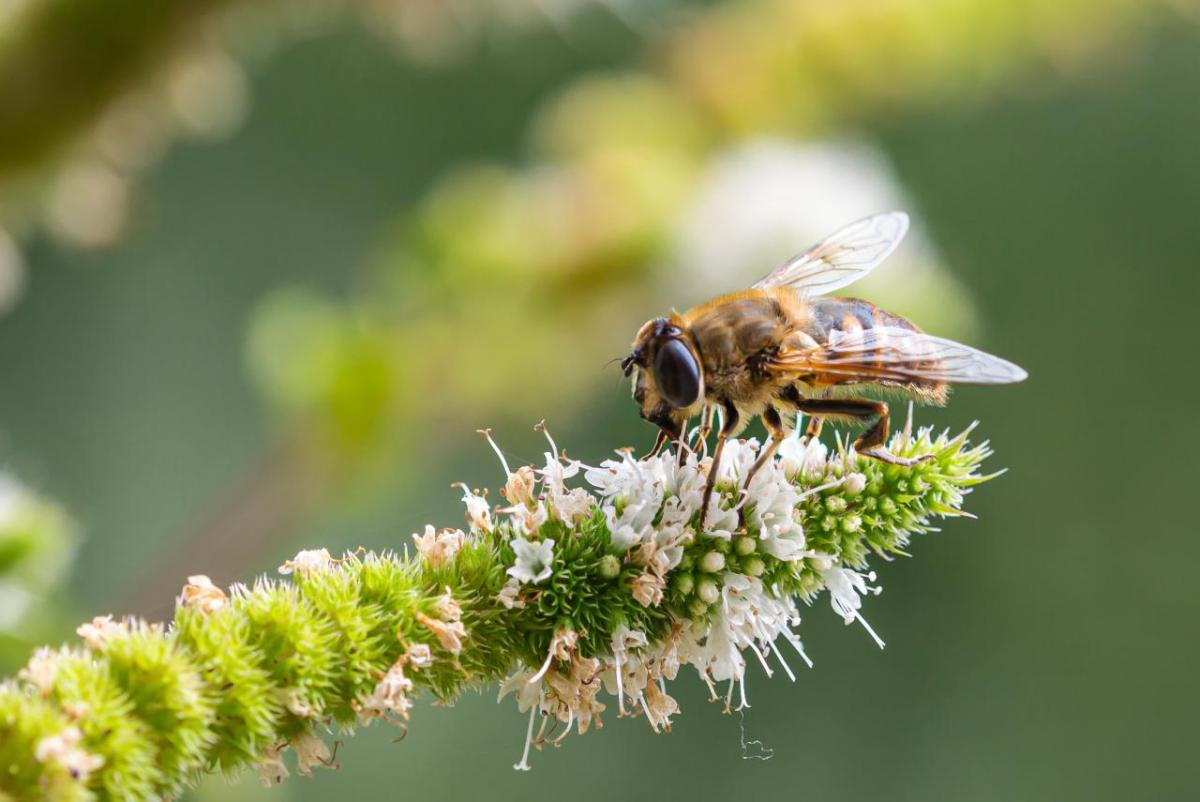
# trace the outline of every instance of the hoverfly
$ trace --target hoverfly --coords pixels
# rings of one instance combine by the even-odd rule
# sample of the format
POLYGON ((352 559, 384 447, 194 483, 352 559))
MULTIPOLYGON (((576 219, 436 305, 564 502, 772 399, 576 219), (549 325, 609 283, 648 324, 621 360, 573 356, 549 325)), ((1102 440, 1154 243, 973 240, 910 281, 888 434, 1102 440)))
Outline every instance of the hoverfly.
POLYGON ((945 404, 951 384, 1002 384, 1022 381, 1028 374, 1013 363, 953 341, 925 334, 914 324, 863 299, 822 296, 867 275, 893 252, 909 228, 907 214, 894 212, 859 220, 777 267, 749 289, 720 296, 687 311, 650 320, 641 327, 622 366, 626 376, 633 376, 633 394, 643 418, 661 428, 653 454, 669 439, 682 446, 689 420, 703 413, 699 443, 708 436, 716 409, 723 414, 701 508, 707 513, 725 441, 740 432, 754 416, 760 416, 771 438, 745 479, 745 487, 787 436, 794 412, 810 415, 806 436, 817 436, 825 419, 848 420, 869 426, 854 443, 857 453, 895 464, 911 464, 883 448, 889 434, 889 412, 886 402, 861 397, 862 389, 879 388, 928 404, 945 404))

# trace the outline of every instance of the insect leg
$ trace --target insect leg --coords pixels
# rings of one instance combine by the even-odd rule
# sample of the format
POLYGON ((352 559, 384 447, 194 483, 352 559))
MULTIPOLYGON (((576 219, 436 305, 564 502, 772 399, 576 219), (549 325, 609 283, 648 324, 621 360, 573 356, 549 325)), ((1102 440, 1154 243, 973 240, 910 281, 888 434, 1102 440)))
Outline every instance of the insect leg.
POLYGON ((708 510, 719 469, 722 452, 725 442, 732 432, 736 431, 739 423, 739 414, 735 406, 728 401, 723 401, 723 417, 722 426, 719 432, 702 499, 701 516, 701 529, 705 524, 708 510))
POLYGON ((676 451, 676 465, 677 469, 683 466, 685 459, 685 454, 690 448, 687 443, 687 436, 690 424, 690 418, 684 420, 680 430, 679 436, 675 439, 676 451))
POLYGON ((786 429, 778 411, 773 407, 768 406, 762 414, 762 420, 770 435, 769 442, 747 474, 743 487, 747 490, 753 477, 774 454, 786 436, 786 429))
POLYGON ((693 450, 698 451, 705 444, 713 426, 716 410, 715 405, 706 405, 701 418, 701 424, 697 430, 693 450))
POLYGON ((669 436, 665 430, 659 429, 653 448, 641 459, 647 459, 658 455, 666 443, 668 442, 669 436))
POLYGON ((803 438, 805 446, 814 439, 819 438, 824 422, 824 418, 819 415, 810 415, 803 438))
MULTIPOLYGON (((770 435, 769 442, 753 465, 747 473, 742 490, 743 494, 748 492, 752 479, 756 474, 773 456, 787 435, 787 431, 778 411, 773 406, 768 406, 762 414, 762 420, 770 435)), ((739 514, 744 517, 744 506, 739 514)))
MULTIPOLYGON (((795 385, 789 385, 781 391, 777 399, 788 407, 802 412, 807 410, 804 405, 813 399, 806 399, 795 385)), ((805 446, 813 439, 819 436, 825 419, 820 414, 810 414, 804 436, 805 446)))
POLYGON ((907 466, 931 458, 932 454, 921 458, 902 458, 889 453, 883 446, 889 434, 890 417, 887 404, 881 401, 849 398, 845 399, 805 399, 800 406, 800 410, 815 416, 833 416, 853 418, 865 423, 875 418, 874 424, 855 441, 854 446, 860 455, 871 457, 888 463, 907 466))

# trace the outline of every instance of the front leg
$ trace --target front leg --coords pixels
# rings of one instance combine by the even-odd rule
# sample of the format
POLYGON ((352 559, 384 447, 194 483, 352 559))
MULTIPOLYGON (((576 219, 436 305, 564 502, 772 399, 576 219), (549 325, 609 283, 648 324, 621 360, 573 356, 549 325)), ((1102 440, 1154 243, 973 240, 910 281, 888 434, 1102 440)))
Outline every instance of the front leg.
POLYGON ((730 401, 726 400, 721 402, 723 406, 723 423, 719 432, 702 499, 701 517, 700 521, 701 529, 705 527, 709 507, 719 470, 721 457, 725 442, 738 428, 740 417, 736 408, 730 401))
POLYGON ((657 435, 655 442, 651 450, 640 459, 645 460, 657 456, 669 439, 669 434, 664 430, 660 428, 657 435))
POLYGON ((685 461, 685 453, 691 449, 687 444, 687 435, 690 423, 690 416, 684 419, 679 434, 674 440, 676 447, 676 468, 678 469, 682 467, 685 461))
POLYGON ((716 405, 706 405, 701 416, 701 425, 698 427, 693 445, 693 451, 699 453, 702 446, 706 446, 706 442, 713 426, 716 410, 716 405))

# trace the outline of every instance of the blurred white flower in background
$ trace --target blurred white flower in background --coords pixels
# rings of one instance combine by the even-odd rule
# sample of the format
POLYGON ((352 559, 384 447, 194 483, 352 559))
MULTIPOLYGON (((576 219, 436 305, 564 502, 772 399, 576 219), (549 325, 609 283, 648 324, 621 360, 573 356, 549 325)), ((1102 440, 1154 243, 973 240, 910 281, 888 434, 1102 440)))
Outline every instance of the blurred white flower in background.
POLYGON ((164 95, 171 119, 182 133, 195 138, 215 140, 230 135, 239 128, 249 113, 250 103, 249 81, 242 68, 232 56, 218 48, 212 47, 179 59, 166 76, 164 95))
POLYGON ((0 0, 0 25, 8 24, 13 19, 32 1, 30 0, 0 0))
POLYGON ((61 241, 80 248, 100 248, 113 245, 126 230, 132 201, 133 187, 128 177, 99 161, 81 161, 68 166, 54 180, 49 193, 46 211, 46 225, 48 230, 61 241))
POLYGON ((710 296, 746 288, 784 260, 818 242, 850 222, 878 213, 901 209, 914 218, 910 232, 896 253, 870 276, 846 289, 845 294, 870 299, 938 334, 963 337, 972 331, 975 317, 972 302, 962 285, 949 273, 922 227, 917 213, 882 151, 864 142, 853 140, 802 143, 760 138, 738 146, 715 159, 690 206, 681 215, 671 269, 665 272, 683 292, 677 293, 682 307, 710 296))

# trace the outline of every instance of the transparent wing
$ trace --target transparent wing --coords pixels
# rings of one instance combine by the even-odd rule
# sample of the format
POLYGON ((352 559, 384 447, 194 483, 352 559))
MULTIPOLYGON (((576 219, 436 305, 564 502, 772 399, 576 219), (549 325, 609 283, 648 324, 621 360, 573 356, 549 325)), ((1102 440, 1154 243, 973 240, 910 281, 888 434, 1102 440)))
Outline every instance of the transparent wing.
POLYGON ((842 288, 872 271, 892 253, 906 234, 909 226, 909 218, 904 212, 891 212, 862 219, 845 227, 823 241, 784 263, 753 285, 754 288, 777 287, 789 287, 811 295, 820 295, 842 288))
POLYGON ((1027 377, 1026 371, 1009 361, 954 341, 906 329, 890 327, 879 327, 855 332, 832 331, 828 344, 814 348, 780 353, 772 367, 777 371, 798 375, 814 374, 846 382, 888 381, 902 383, 997 384, 1020 382, 1027 377))

